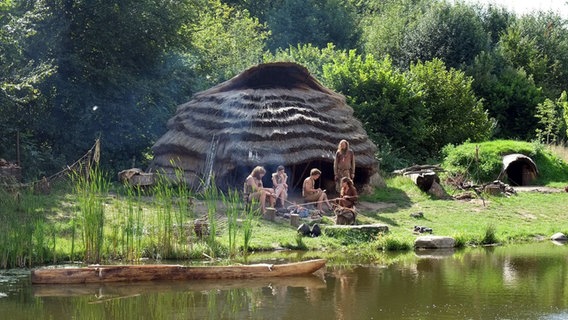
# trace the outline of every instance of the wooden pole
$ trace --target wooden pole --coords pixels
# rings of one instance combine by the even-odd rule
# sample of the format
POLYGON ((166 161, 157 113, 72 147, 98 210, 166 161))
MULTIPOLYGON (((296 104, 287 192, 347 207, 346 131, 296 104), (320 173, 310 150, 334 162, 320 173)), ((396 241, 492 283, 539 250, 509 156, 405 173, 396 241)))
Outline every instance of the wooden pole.
POLYGON ((20 134, 18 129, 16 137, 16 144, 17 160, 17 164, 20 168, 21 167, 20 150, 20 134))

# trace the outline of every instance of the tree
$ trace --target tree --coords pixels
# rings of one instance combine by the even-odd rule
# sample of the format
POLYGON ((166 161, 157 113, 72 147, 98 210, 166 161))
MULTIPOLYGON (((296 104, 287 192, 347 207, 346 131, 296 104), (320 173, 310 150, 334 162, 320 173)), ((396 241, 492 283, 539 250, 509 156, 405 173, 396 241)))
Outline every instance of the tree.
POLYGON ((35 15, 25 11, 23 7, 13 2, 3 0, 0 4, 0 156, 10 161, 21 160, 27 174, 40 174, 44 173, 37 164, 49 157, 56 163, 57 157, 51 154, 50 146, 37 143, 38 139, 34 139, 35 130, 43 125, 41 117, 46 109, 43 98, 39 89, 41 82, 54 73, 55 69, 49 60, 34 56, 30 57, 26 43, 37 32, 34 26, 35 15), (17 150, 16 141, 17 135, 19 139, 19 150, 17 150), (16 154, 20 150, 21 158, 17 159, 16 154))
POLYGON ((479 55, 471 66, 467 69, 467 73, 474 79, 472 87, 478 97, 482 98, 490 116, 497 121, 494 134, 496 138, 513 139, 532 139, 536 128, 535 107, 544 100, 541 90, 535 84, 531 77, 522 69, 517 69, 512 66, 496 51, 490 54, 483 53, 479 55))
POLYGON ((201 9, 195 24, 191 25, 188 33, 191 37, 193 46, 192 55, 200 85, 197 89, 202 90, 232 77, 251 66, 257 64, 261 61, 265 48, 265 42, 269 35, 265 25, 259 23, 258 19, 251 17, 247 11, 240 11, 223 4, 216 0, 207 0, 208 5, 201 9))
POLYGON ((560 97, 555 101, 547 98, 544 102, 537 105, 535 117, 538 119, 538 123, 536 131, 536 136, 539 141, 546 144, 557 143, 560 141, 560 137, 565 137, 566 120, 564 117, 564 113, 565 107, 568 103, 566 91, 563 91, 560 97))
POLYGON ((436 58, 441 60, 449 67, 457 68, 471 63, 477 54, 489 48, 489 38, 483 27, 481 19, 472 8, 460 3, 453 5, 443 3, 432 5, 419 19, 413 27, 409 28, 402 43, 402 51, 405 57, 405 66, 420 61, 424 62, 436 58))
POLYGON ((15 26, 15 32, 29 35, 24 39, 18 39, 22 61, 49 62, 52 66, 42 79, 35 78, 34 92, 38 98, 34 101, 26 101, 20 104, 28 112, 17 114, 18 128, 32 144, 46 150, 42 154, 52 154, 48 158, 61 159, 67 163, 75 160, 91 147, 95 138, 101 137, 103 144, 103 159, 110 168, 117 169, 131 164, 133 158, 140 160, 158 135, 165 130, 165 122, 176 105, 176 99, 189 95, 187 83, 176 82, 177 78, 170 75, 190 72, 177 66, 176 71, 171 73, 176 50, 183 50, 188 41, 180 36, 180 29, 191 19, 193 10, 192 2, 183 0, 164 2, 156 0, 116 0, 110 1, 94 0, 79 2, 55 1, 23 1, 11 11, 17 21, 28 21, 15 26))
POLYGON ((387 56, 391 57, 395 65, 402 66, 406 63, 406 54, 405 50, 402 46, 408 30, 412 30, 419 19, 427 8, 431 5, 431 1, 415 0, 392 0, 388 1, 368 1, 361 14, 362 36, 362 49, 364 54, 371 54, 377 58, 381 59, 387 56))
POLYGON ((337 50, 333 44, 329 43, 326 48, 320 48, 316 47, 311 44, 292 46, 286 49, 278 49, 275 54, 268 52, 264 55, 263 62, 286 61, 295 62, 302 65, 307 68, 314 77, 320 81, 325 82, 323 71, 325 65, 333 63, 337 56, 344 54, 344 50, 337 50))
POLYGON ((435 155, 447 144, 458 144, 468 141, 484 141, 490 137, 494 125, 482 103, 475 95, 471 87, 473 79, 467 76, 461 71, 451 68, 447 69, 441 60, 435 59, 429 62, 413 64, 407 74, 408 80, 420 86, 421 98, 425 111, 427 129, 423 132, 425 143, 423 147, 432 150, 431 155, 435 155))
POLYGON ((328 43, 332 43, 337 47, 343 49, 357 47, 360 35, 357 18, 353 7, 345 0, 283 0, 281 4, 273 7, 268 14, 267 23, 271 32, 271 37, 269 43, 269 47, 273 52, 279 48, 286 48, 300 44, 312 44, 317 47, 324 48, 328 43))
POLYGON ((355 50, 343 53, 334 59, 333 63, 324 66, 324 82, 346 96, 348 104, 353 107, 355 116, 361 120, 368 134, 380 150, 382 158, 387 150, 391 153, 396 152, 398 158, 413 160, 422 160, 429 155, 428 149, 424 149, 424 133, 427 129, 427 121, 421 101, 421 94, 406 77, 393 66, 392 62, 388 57, 380 61, 375 60, 371 54, 364 57, 357 55, 355 50))
POLYGON ((537 86, 542 87, 545 96, 552 99, 559 96, 561 92, 565 89, 568 82, 568 21, 553 13, 539 13, 524 16, 509 26, 507 30, 500 38, 500 52, 510 64, 516 68, 522 68, 533 78, 537 86))

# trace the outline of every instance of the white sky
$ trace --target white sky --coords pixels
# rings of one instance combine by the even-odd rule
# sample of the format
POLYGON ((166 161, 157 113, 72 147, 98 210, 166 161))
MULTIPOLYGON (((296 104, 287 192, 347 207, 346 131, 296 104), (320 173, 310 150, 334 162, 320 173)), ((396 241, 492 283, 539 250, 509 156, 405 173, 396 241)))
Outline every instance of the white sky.
POLYGON ((568 0, 465 0, 466 2, 473 3, 477 3, 486 4, 490 3, 500 5, 520 15, 530 13, 534 11, 553 11, 560 14, 564 19, 568 19, 568 0))

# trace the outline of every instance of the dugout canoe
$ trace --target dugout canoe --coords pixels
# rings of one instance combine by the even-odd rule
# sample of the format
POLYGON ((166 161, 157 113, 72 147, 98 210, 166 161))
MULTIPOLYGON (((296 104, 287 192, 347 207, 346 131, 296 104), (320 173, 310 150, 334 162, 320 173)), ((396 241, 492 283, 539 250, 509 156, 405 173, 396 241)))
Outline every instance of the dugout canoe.
POLYGON ((31 284, 66 284, 145 281, 168 280, 182 281, 187 280, 218 279, 246 279, 276 277, 287 277, 311 274, 325 266, 326 259, 317 259, 308 261, 280 264, 264 264, 217 266, 191 266, 158 264, 146 265, 93 265, 85 267, 59 268, 43 268, 31 270, 31 284))

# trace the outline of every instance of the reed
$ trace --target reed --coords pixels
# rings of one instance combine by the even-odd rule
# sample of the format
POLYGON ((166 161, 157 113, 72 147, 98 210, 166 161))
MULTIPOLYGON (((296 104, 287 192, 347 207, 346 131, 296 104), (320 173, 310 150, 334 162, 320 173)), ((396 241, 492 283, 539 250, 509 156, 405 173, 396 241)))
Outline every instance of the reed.
POLYGON ((210 248, 210 256, 215 257, 218 250, 217 246, 218 246, 216 239, 217 227, 216 212, 217 214, 217 202, 220 196, 220 192, 214 182, 214 177, 211 177, 211 184, 206 187, 203 191, 203 195, 205 203, 206 203, 209 231, 207 238, 207 242, 210 248))
POLYGON ((484 234, 480 242, 480 243, 484 245, 491 244, 499 243, 496 235, 496 227, 492 224, 490 224, 486 226, 484 234))
POLYGON ((101 260, 104 241, 105 209, 105 205, 104 201, 110 186, 110 181, 105 173, 101 171, 97 164, 85 170, 87 174, 83 174, 83 170, 79 170, 71 175, 74 183, 79 209, 79 218, 82 235, 83 244, 85 249, 85 261, 91 263, 99 263, 101 260))
POLYGON ((173 206, 171 200, 173 196, 172 188, 170 186, 170 181, 164 176, 158 176, 157 183, 153 186, 152 190, 157 212, 154 215, 154 231, 152 235, 153 251, 154 258, 168 257, 172 254, 173 245, 172 241, 174 236, 173 227, 173 206))
POLYGON ((230 256, 234 257, 237 253, 236 239, 237 237, 238 225, 237 223, 240 209, 241 198, 239 192, 233 189, 229 189, 228 194, 222 194, 222 198, 226 209, 227 219, 228 244, 228 248, 230 256))
POLYGON ((243 231, 243 253, 246 254, 249 252, 250 244, 253 234, 254 225, 260 212, 260 209, 258 209, 257 200, 252 198, 251 204, 247 206, 245 204, 244 211, 244 220, 242 225, 243 231))
POLYGON ((184 179, 184 170, 178 167, 175 171, 176 181, 175 192, 177 209, 175 212, 175 224, 177 228, 177 241, 176 246, 179 253, 183 252, 189 243, 190 249, 194 241, 193 240, 192 233, 186 228, 191 224, 188 222, 194 220, 195 216, 193 204, 194 195, 188 187, 184 179))

